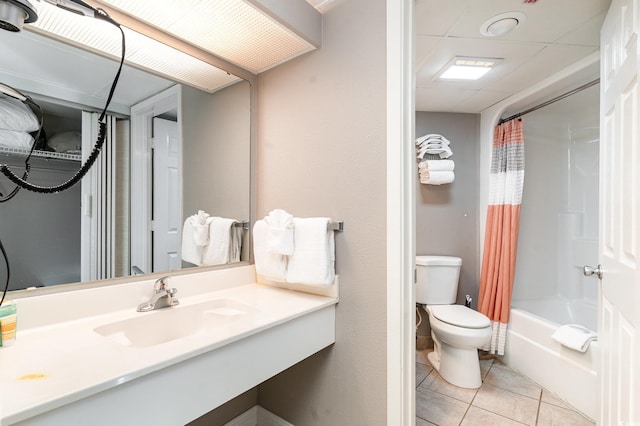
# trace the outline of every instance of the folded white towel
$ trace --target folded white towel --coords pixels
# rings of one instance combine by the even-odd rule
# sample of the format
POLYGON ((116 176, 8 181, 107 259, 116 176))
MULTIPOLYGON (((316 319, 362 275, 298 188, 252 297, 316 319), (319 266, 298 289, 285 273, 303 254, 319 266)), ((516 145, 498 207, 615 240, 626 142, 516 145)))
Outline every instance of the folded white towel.
POLYGON ((586 352, 591 342, 597 340, 597 334, 582 326, 577 324, 570 324, 559 327, 552 336, 552 338, 566 347, 581 352, 586 352))
POLYGON ((257 274, 271 281, 286 282, 288 257, 283 255, 268 252, 268 233, 269 227, 264 220, 257 220, 253 227, 253 241, 255 266, 257 274))
POLYGON ((446 145, 450 145, 450 141, 447 138, 442 135, 438 134, 428 134, 418 138, 415 140, 416 145, 422 145, 430 143, 438 143, 446 145))
POLYGON ((204 247, 196 245, 194 239, 194 233, 193 224, 195 220, 195 214, 186 219, 183 226, 182 239, 181 256, 183 261, 199 266, 202 264, 202 259, 204 247))
POLYGON ((449 146, 451 142, 443 136, 438 134, 429 134, 418 138, 415 141, 417 148, 417 159, 422 160, 426 154, 439 155, 439 157, 443 159, 451 157, 453 154, 449 146))
POLYGON ((263 219, 269 225, 267 244, 267 250, 272 253, 286 255, 291 255, 294 251, 294 229, 293 216, 282 209, 276 209, 268 213, 270 214, 263 219))
POLYGON ((234 219, 215 217, 213 217, 209 226, 209 243, 204 249, 202 263, 205 265, 217 265, 229 263, 231 248, 231 232, 233 224, 238 222, 234 219))
POLYGON ((208 214, 201 210, 199 210, 197 214, 192 216, 192 222, 194 244, 197 246, 203 247, 209 244, 209 225, 210 223, 208 214))
POLYGON ((420 183, 425 184, 438 185, 452 183, 455 179, 455 175, 453 171, 432 171, 420 174, 420 183))
POLYGON ((455 167, 455 164, 453 160, 424 160, 419 163, 418 166, 419 169, 426 169, 430 171, 453 171, 455 167))
POLYGON ((294 225, 295 229, 294 238, 295 250, 289 260, 286 278, 289 283, 317 285, 329 285, 333 283, 335 278, 335 253, 334 232, 327 229, 330 218, 294 218, 294 225))

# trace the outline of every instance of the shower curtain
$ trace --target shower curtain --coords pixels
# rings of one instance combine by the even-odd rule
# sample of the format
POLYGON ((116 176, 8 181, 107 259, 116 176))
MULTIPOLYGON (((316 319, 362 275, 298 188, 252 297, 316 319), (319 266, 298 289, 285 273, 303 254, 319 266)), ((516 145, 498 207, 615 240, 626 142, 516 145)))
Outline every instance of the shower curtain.
POLYGON ((483 349, 495 354, 503 355, 515 272, 516 253, 524 174, 524 148, 523 123, 520 118, 500 124, 495 128, 492 155, 489 202, 487 214, 484 249, 479 295, 479 311, 489 317, 492 323, 492 339, 483 349))

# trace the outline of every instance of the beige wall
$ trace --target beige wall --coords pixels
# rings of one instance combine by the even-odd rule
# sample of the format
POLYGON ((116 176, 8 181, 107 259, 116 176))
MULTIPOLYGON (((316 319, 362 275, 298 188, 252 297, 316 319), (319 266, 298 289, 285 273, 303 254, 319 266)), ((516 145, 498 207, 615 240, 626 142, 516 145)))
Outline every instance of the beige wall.
POLYGON ((183 213, 185 218, 202 210, 212 215, 243 220, 249 220, 250 157, 249 124, 250 117, 249 84, 245 81, 211 94, 186 86, 182 87, 183 113, 183 213))
MULTIPOLYGON (((183 152, 183 217, 187 218, 202 209, 212 216, 232 218, 241 221, 250 221, 250 87, 249 82, 243 81, 211 94, 186 86, 182 86, 183 152)), ((249 232, 244 231, 241 260, 249 260, 249 232)), ((191 264, 183 263, 185 267, 191 264)))
POLYGON ((345 222, 345 232, 336 236, 336 267, 340 277, 340 301, 337 308, 336 344, 258 386, 258 401, 260 405, 296 425, 386 425, 386 206, 386 0, 337 0, 324 15, 322 48, 259 75, 258 110, 258 218, 266 215, 272 209, 281 207, 297 217, 328 216, 345 222))

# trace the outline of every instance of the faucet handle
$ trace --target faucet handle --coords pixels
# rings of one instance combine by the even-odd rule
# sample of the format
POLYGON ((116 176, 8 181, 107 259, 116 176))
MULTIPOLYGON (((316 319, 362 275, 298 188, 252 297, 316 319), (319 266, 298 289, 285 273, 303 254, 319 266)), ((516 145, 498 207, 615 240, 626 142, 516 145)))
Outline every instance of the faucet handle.
POLYGON ((158 292, 167 288, 168 280, 171 276, 170 275, 159 278, 155 281, 154 286, 154 292, 158 292))

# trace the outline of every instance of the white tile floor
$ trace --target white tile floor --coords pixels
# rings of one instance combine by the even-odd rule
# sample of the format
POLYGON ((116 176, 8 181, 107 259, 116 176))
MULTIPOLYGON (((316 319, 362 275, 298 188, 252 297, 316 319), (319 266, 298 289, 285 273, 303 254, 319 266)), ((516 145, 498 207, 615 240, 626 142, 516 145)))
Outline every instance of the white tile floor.
POLYGON ((432 367, 426 357, 431 349, 416 351, 416 426, 432 425, 445 426, 451 425, 474 426, 505 426, 516 425, 547 426, 551 425, 572 426, 595 425, 595 423, 552 394, 526 378, 513 371, 497 360, 491 359, 481 360, 483 383, 480 389, 474 390, 460 388, 445 382, 432 367))

